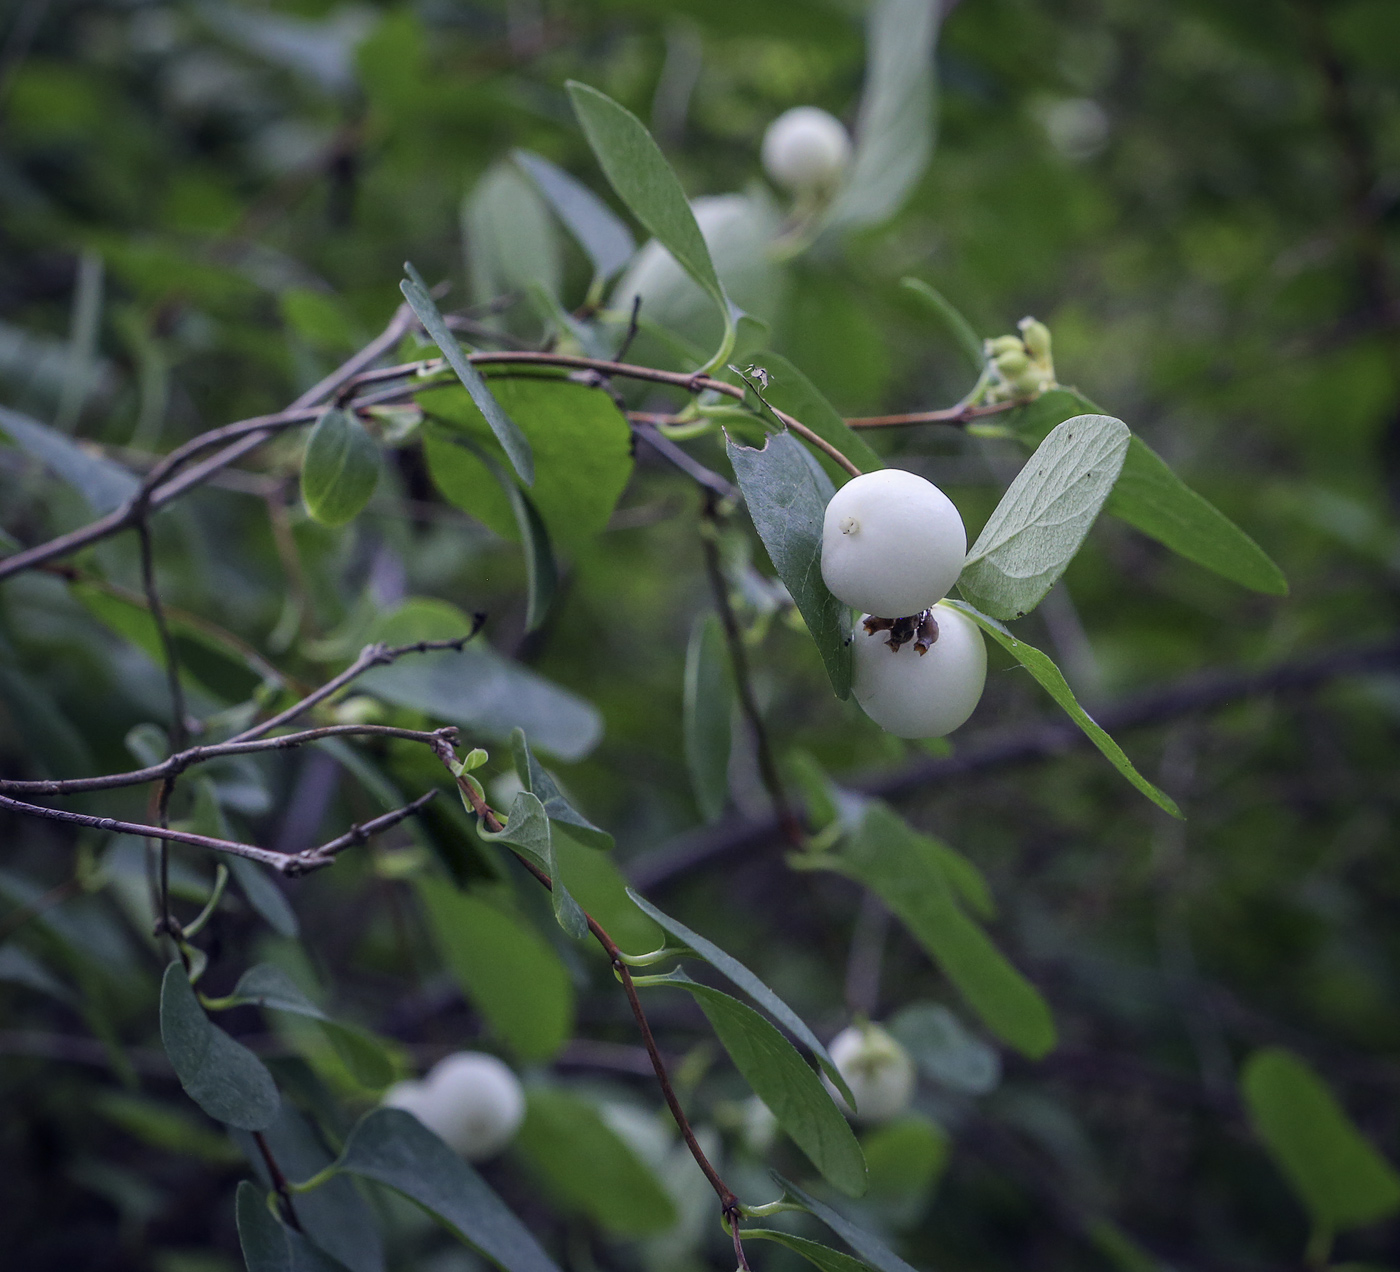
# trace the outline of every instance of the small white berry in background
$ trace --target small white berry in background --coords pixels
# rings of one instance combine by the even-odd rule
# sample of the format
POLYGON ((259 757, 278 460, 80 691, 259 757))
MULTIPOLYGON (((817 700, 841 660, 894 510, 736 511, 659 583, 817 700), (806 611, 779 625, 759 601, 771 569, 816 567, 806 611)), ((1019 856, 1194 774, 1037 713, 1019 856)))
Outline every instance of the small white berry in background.
POLYGON ((937 627, 937 637, 922 654, 913 639, 891 650, 890 629, 870 630, 864 622, 857 623, 854 635, 853 695, 866 714, 889 733, 908 738, 942 737, 968 720, 981 697, 986 679, 986 649, 981 631, 971 619, 949 605, 934 606, 931 616, 937 627))
POLYGON ((967 550, 966 531, 956 507, 937 486, 916 474, 896 469, 885 469, 857 476, 836 492, 826 507, 823 526, 822 575, 828 589, 841 601, 867 613, 889 618, 913 616, 941 601, 960 575, 967 550))
POLYGON ((801 106, 786 111, 771 123, 762 142, 761 155, 764 169, 777 185, 795 194, 828 191, 834 189, 849 163, 851 148, 850 138, 843 124, 831 114, 817 107, 801 106))
POLYGON ((496 1155, 514 1138, 524 1118, 525 1098, 521 1084, 511 1069, 495 1056, 477 1052, 457 1052, 442 1059, 423 1079, 398 1082, 385 1093, 382 1104, 409 1112, 457 1152, 471 1161, 481 1161, 496 1155))
MULTIPOLYGON (((914 1093, 916 1077, 914 1064, 906 1049, 884 1029, 872 1023, 845 1028, 827 1047, 832 1059, 856 1100, 855 1119, 868 1123, 888 1121, 907 1109, 914 1093)), ((849 1107, 829 1079, 822 1078, 840 1105, 850 1111, 849 1107)))

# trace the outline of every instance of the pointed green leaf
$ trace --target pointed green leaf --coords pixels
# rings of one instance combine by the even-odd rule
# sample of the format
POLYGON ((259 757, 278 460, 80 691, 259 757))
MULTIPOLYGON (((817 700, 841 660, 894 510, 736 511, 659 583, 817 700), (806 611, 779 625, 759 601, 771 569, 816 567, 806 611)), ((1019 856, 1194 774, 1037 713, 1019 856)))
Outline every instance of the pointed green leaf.
POLYGON ((851 680, 850 611, 827 590, 820 571, 824 511, 833 493, 832 485, 794 436, 786 431, 769 437, 763 450, 740 446, 727 439, 727 452, 753 522, 779 576, 793 598, 820 653, 835 694, 843 699, 849 695, 851 680))
POLYGON ((551 898, 555 917, 561 928, 572 937, 579 939, 588 936, 588 926, 584 915, 564 884, 555 858, 549 819, 539 798, 526 789, 516 794, 505 826, 500 832, 491 832, 478 822, 478 834, 488 842, 500 842, 517 848, 548 874, 551 880, 551 898))
POLYGON ((1184 818, 1176 802, 1141 775, 1118 745, 1081 707, 1055 663, 1041 651, 1017 639, 1002 625, 969 605, 956 601, 946 601, 951 605, 965 613, 1018 660, 1122 775, 1145 796, 1174 817, 1184 818))
POLYGON ((936 289, 922 280, 914 277, 906 277, 900 280, 902 287, 920 298, 940 321, 975 374, 980 374, 986 362, 984 347, 972 326, 959 310, 936 289))
POLYGON ((592 1104, 563 1090, 536 1086, 527 1091, 526 1116, 513 1145, 568 1211, 581 1211, 611 1233, 625 1237, 637 1237, 665 1230, 676 1224, 676 1207, 654 1172, 607 1123, 592 1104))
POLYGON ((339 1170, 381 1183, 409 1198, 505 1272, 560 1272, 532 1235, 468 1163, 407 1112, 392 1108, 381 1108, 368 1113, 352 1131, 337 1165, 339 1170))
POLYGON ((1134 437, 1105 510, 1190 560, 1248 588, 1271 595, 1287 595, 1288 583, 1281 571, 1255 541, 1204 498, 1187 486, 1142 439, 1134 437))
POLYGON ((692 629, 685 663, 682 731, 686 761, 696 802, 706 823, 721 817, 729 801, 728 771, 734 698, 722 625, 715 614, 699 617, 692 629))
POLYGON ((596 279, 605 282, 620 270, 635 254, 636 244, 631 232, 597 195, 569 174, 540 156, 524 150, 516 150, 513 156, 516 163, 527 173, 588 257, 593 267, 596 279))
POLYGON ((1049 434, 1016 476, 970 551, 958 583, 959 591, 972 603, 998 619, 1020 618, 1031 611, 1059 578, 1082 543, 1117 479, 1132 435, 1123 422, 1104 415, 1082 415, 1062 422, 1049 434))
POLYGON ((628 895, 634 904, 664 930, 749 996, 811 1051, 825 1072, 849 1103, 854 1104, 855 1099, 828 1052, 797 1013, 747 967, 710 941, 671 917, 629 888, 628 895))
POLYGON ((525 731, 517 727, 511 734, 512 755, 517 775, 525 788, 539 799, 551 823, 564 826, 575 841, 603 851, 610 851, 614 846, 613 836, 595 826, 568 803, 552 776, 540 764, 530 749, 525 731))
POLYGON ((950 1139, 939 1125, 922 1114, 910 1113, 871 1129, 861 1139, 869 1170, 870 1186, 864 1205, 886 1224, 898 1230, 910 1229, 922 1218, 939 1178, 946 1167, 950 1151, 950 1139))
POLYGON ((0 435, 41 463, 82 495, 97 514, 111 512, 127 503, 136 493, 140 484, 138 478, 117 464, 87 449, 63 433, 6 407, 0 406, 0 435))
POLYGON ((333 407, 323 413, 313 429, 308 441, 301 472, 301 493, 308 512, 316 520, 328 526, 337 527, 348 523, 364 508, 374 493, 380 474, 379 448, 352 412, 333 407))
POLYGON ((1241 1089, 1253 1126, 1317 1224, 1331 1231, 1367 1225, 1400 1212, 1400 1175, 1357 1130, 1328 1087, 1304 1061, 1285 1049, 1272 1047, 1256 1051, 1248 1058, 1241 1075, 1241 1089))
POLYGON ((279 1096, 271 1075, 254 1054, 209 1021, 198 1001, 179 960, 168 965, 162 981, 160 1009, 161 1034, 165 1049, 186 1093, 212 1117, 231 1126, 249 1130, 263 1130, 273 1122, 279 1109, 279 1096))
POLYGON ((814 1241, 777 1230, 756 1228, 745 1228, 740 1231, 744 1240, 755 1239, 772 1241, 790 1249, 824 1272, 869 1272, 869 1265, 857 1259, 814 1241))
POLYGON ((911 1266, 892 1252, 878 1239, 776 1172, 769 1172, 788 1197, 823 1223, 840 1237, 862 1259, 878 1272, 917 1272, 911 1266))
POLYGON ((525 1061, 551 1058, 571 1035, 574 1015, 574 996, 571 978, 553 949, 523 919, 474 895, 460 893, 443 880, 422 878, 417 882, 435 939, 445 963, 496 1034, 525 1061))
POLYGON ((406 262, 405 269, 410 276, 400 284, 403 294, 429 336, 437 345, 483 415, 522 482, 529 486, 534 482, 533 457, 529 442, 495 399, 447 326, 416 270, 406 262))
MULTIPOLYGON (((767 372, 769 385, 762 391, 769 404, 795 418, 832 445, 864 472, 875 471, 885 466, 880 458, 800 370, 779 354, 765 350, 744 357, 767 372)), ((844 481, 847 475, 841 471, 838 479, 844 481)))
POLYGON ((264 1193, 249 1180, 241 1180, 236 1190, 236 1222, 241 1249, 248 1272, 292 1272, 292 1256, 284 1227, 270 1210, 264 1193))
POLYGON ((739 1072, 773 1114, 778 1123, 830 1183, 847 1195, 858 1196, 866 1191, 866 1165, 858 1143, 847 1122, 818 1077, 779 1031, 756 1011, 719 990, 694 982, 679 969, 653 981, 687 989, 695 998, 739 1072))
POLYGON ((534 184, 508 163, 494 164, 463 200, 460 215, 464 246, 476 304, 487 304, 509 294, 527 299, 536 287, 557 302, 562 283, 563 265, 558 232, 534 184))
POLYGON ((518 537, 524 548, 527 577, 526 631, 534 631, 541 625, 557 590, 558 577, 547 529, 532 501, 492 455, 468 436, 442 427, 434 427, 424 433, 468 452, 489 473, 505 496, 515 520, 518 537))
POLYGON ((996 1088, 1001 1078, 1001 1060, 996 1050, 969 1032, 955 1014, 940 1003, 914 1003, 901 1008, 886 1024, 886 1028, 908 1051, 921 1072, 931 1080, 949 1089, 975 1095, 987 1094, 996 1088))
POLYGON ((285 937, 295 938, 299 932, 299 924, 296 914, 286 896, 259 864, 246 858, 231 854, 220 854, 220 859, 225 861, 235 882, 254 911, 278 934, 285 937))
POLYGON ((866 885, 885 902, 993 1032, 1033 1060, 1053 1049, 1056 1034, 1049 1007, 1034 986, 1006 960, 980 927, 960 909, 944 871, 935 840, 916 832, 884 803, 874 801, 868 806, 858 834, 846 839, 839 857, 812 859, 811 868, 833 868, 866 885))
POLYGON ((628 896, 627 883, 612 854, 587 847, 573 838, 572 832, 556 825, 554 837, 555 854, 566 883, 585 911, 597 920, 622 949, 630 951, 646 951, 659 947, 664 939, 660 928, 636 907, 628 896))

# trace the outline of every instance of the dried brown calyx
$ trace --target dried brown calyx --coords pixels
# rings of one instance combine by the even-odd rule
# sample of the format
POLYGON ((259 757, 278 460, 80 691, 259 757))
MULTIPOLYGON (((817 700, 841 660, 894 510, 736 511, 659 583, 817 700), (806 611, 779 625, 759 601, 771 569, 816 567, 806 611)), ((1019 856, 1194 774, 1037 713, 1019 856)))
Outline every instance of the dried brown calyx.
POLYGON ((872 615, 865 618, 863 624, 866 633, 872 635, 879 631, 888 630, 890 634, 888 645, 891 653, 896 653, 903 645, 912 641, 917 652, 923 656, 939 638, 939 627, 931 608, 912 616, 890 619, 872 615))

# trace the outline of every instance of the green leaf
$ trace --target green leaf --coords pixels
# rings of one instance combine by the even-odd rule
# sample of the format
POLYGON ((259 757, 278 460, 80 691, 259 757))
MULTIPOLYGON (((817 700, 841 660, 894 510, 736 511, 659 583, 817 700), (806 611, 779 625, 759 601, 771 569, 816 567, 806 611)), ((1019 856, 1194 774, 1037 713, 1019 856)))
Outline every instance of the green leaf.
POLYGON ((553 949, 522 919, 474 895, 460 893, 441 879, 419 879, 418 885, 438 947, 449 969, 491 1027, 523 1060, 544 1060, 553 1056, 571 1035, 574 1017, 574 996, 571 978, 553 949))
POLYGON ((239 1161, 238 1152, 226 1135, 212 1130, 203 1118, 173 1106, 162 1100, 110 1090, 102 1090, 92 1096, 90 1107, 99 1115, 143 1142, 164 1152, 191 1157, 216 1166, 226 1166, 239 1161))
POLYGON ((1254 540, 1199 494, 1189 488, 1151 448, 1135 436, 1129 447, 1122 471, 1104 509, 1186 558, 1248 588, 1271 595, 1287 595, 1289 586, 1282 572, 1254 540))
POLYGON ((169 964, 162 980, 160 1008, 161 1034, 165 1049, 185 1092, 214 1119, 246 1130, 263 1130, 275 1120, 279 1105, 278 1091, 268 1071, 253 1053, 211 1023, 201 1008, 180 961, 169 964))
POLYGON ((518 728, 511 733, 512 756, 516 772, 525 789, 538 797, 551 824, 563 825, 575 841, 603 851, 610 851, 614 846, 614 837, 593 825, 566 800, 554 779, 540 764, 530 749, 525 731, 518 728))
POLYGON ((779 576, 793 598, 820 653, 835 694, 843 700, 849 695, 851 682, 850 611, 828 592, 820 568, 824 512, 834 488, 795 437, 786 431, 769 437, 761 450, 740 446, 727 439, 727 452, 753 522, 779 576))
MULTIPOLYGON (((794 417, 836 448, 864 472, 883 468, 883 461, 858 434, 847 425, 844 419, 804 374, 780 354, 765 350, 748 357, 768 373, 769 381, 763 395, 770 405, 794 417)), ((836 480, 846 481, 848 475, 841 469, 836 480)))
POLYGON ((339 1170, 372 1180, 395 1190, 422 1207, 464 1241, 507 1272, 560 1272, 527 1229, 469 1165, 408 1112, 384 1107, 367 1114, 352 1131, 337 1165, 339 1170))
POLYGON ((814 1241, 777 1230, 756 1228, 743 1228, 740 1233, 745 1241, 751 1238, 772 1241, 790 1249, 824 1272, 869 1272, 869 1265, 859 1260, 814 1241))
POLYGON ((770 1172, 789 1199, 800 1206, 831 1229, 861 1258, 878 1272, 917 1272, 912 1267, 892 1252, 878 1239, 776 1172, 770 1172))
POLYGON ((1252 1124, 1318 1226, 1334 1231, 1372 1224, 1400 1211, 1400 1175, 1358 1131, 1325 1083, 1302 1059, 1285 1049, 1272 1047, 1255 1051, 1244 1064, 1240 1086, 1252 1124))
POLYGON ((465 354, 443 319, 421 278, 411 264, 405 263, 405 269, 409 276, 400 284, 403 294, 429 336, 439 348, 486 420, 521 481, 530 487, 534 480, 534 464, 530 443, 496 400, 465 354))
MULTIPOLYGON (((336 1174, 312 1190, 295 1194, 292 1204, 306 1237, 351 1272, 385 1272, 384 1244, 374 1208, 367 1205, 350 1177, 336 1174)), ((288 1180, 304 1180, 320 1173, 334 1160, 311 1125, 285 1098, 277 1120, 263 1134, 272 1158, 288 1180)), ((236 1132, 234 1137, 265 1189, 273 1186, 261 1151, 249 1133, 236 1132)))
POLYGON ((570 890, 582 907, 598 921, 623 950, 640 952, 657 948, 662 942, 662 932, 652 920, 638 910, 628 895, 627 881, 611 855, 575 841, 571 830, 562 830, 557 824, 554 828, 554 845, 557 862, 570 890))
POLYGON ((383 1090, 399 1076, 395 1064, 380 1040, 367 1031, 330 1019, 321 1022, 322 1030, 351 1076, 360 1086, 373 1091, 383 1090))
POLYGON ((1062 422, 1049 434, 1016 476, 969 552, 957 586, 962 595, 985 612, 1002 619, 1020 618, 1031 611, 1060 577, 1082 543, 1118 477, 1132 435, 1121 421, 1102 415, 1082 415, 1062 422))
POLYGON ((849 1103, 854 1105, 855 1099, 828 1052, 796 1012, 747 967, 713 943, 663 912, 636 892, 628 888, 628 895, 633 903, 665 931, 724 976, 757 1003, 811 1051, 825 1072, 849 1103))
POLYGON ((315 520, 332 527, 342 526, 352 520, 368 503, 378 484, 380 469, 379 448, 352 412, 333 407, 321 414, 309 438, 301 470, 301 493, 308 512, 315 520))
POLYGON ((246 858, 231 854, 219 854, 219 859, 225 862, 235 882, 254 911, 278 934, 285 937, 296 938, 299 933, 299 924, 296 914, 286 896, 260 865, 246 858))
POLYGON ((516 794, 504 828, 498 832, 490 832, 478 821, 478 832, 483 840, 508 844, 516 847, 549 875, 552 883, 551 898, 556 921, 567 934, 576 939, 588 936, 588 927, 584 914, 567 889, 558 868, 554 852, 549 819, 539 798, 527 790, 516 794))
POLYGON ((567 1210, 583 1212, 612 1234, 634 1238, 673 1227, 678 1217, 672 1200, 652 1170, 637 1155, 632 1148, 611 1129, 593 1105, 560 1089, 533 1086, 527 1093, 526 1117, 513 1144, 567 1210))
POLYGON ((914 277, 903 277, 900 285, 912 294, 920 298, 940 321, 975 374, 980 374, 984 368, 986 357, 983 343, 967 319, 941 292, 922 280, 914 277))
POLYGON ((816 1074, 774 1026, 753 1009, 717 989, 694 982, 679 969, 650 983, 682 987, 693 995, 742 1076, 775 1117, 777 1122, 833 1186, 853 1197, 866 1192, 866 1164, 851 1128, 816 1074))
POLYGON ((614 190, 637 218, 714 301, 725 321, 725 342, 712 364, 718 364, 727 356, 734 329, 729 302, 717 274, 707 246, 679 181, 644 125, 629 111, 593 87, 571 80, 566 83, 576 115, 594 153, 614 190))
POLYGON ((948 1089, 974 1095, 986 1094, 998 1087, 1001 1077, 1001 1061, 996 1050, 969 1032, 955 1014, 941 1004, 915 1003, 903 1007, 884 1026, 909 1052, 921 1072, 931 1080, 948 1089))
POLYGON ((926 1209, 934 1189, 947 1164, 950 1148, 949 1137, 935 1122, 920 1114, 910 1114, 872 1129, 862 1139, 862 1148, 868 1164, 870 1185, 864 1204, 895 1229, 908 1229, 918 1223, 926 1209))
POLYGON ((880 0, 869 9, 865 82, 856 128, 856 147, 849 175, 827 218, 829 225, 852 228, 879 225, 895 213, 923 174, 933 148, 934 49, 942 7, 938 0, 880 0))
POLYGON ((866 810, 859 832, 845 841, 839 857, 804 859, 804 866, 837 870, 867 886, 885 902, 988 1026, 998 1036, 1034 1060, 1046 1054, 1055 1045, 1055 1029, 1050 1010, 1038 991, 1004 958, 980 927, 960 910, 944 870, 936 841, 915 831, 885 804, 873 800, 866 810))
POLYGON ((542 157, 528 151, 518 149, 512 153, 515 161, 527 173, 589 258, 597 282, 606 282, 628 262, 636 251, 636 243, 628 227, 589 189, 566 172, 542 157))
MULTIPOLYGON (((535 376, 492 380, 493 391, 529 441, 535 458, 536 480, 529 495, 549 531, 550 541, 566 552, 577 552, 603 532, 634 469, 631 429, 612 398, 604 391, 558 377, 535 376)), ((444 497, 505 538, 518 540, 521 536, 515 506, 490 470, 470 450, 452 446, 439 430, 425 433, 425 453, 433 480, 444 497)), ((415 400, 430 417, 451 424, 453 435, 464 435, 493 453, 497 448, 484 418, 464 390, 453 386, 420 392, 415 400)))
POLYGON ((535 287, 557 300, 562 286, 563 266, 557 230, 534 184, 513 167, 503 163, 492 166, 462 202, 460 220, 475 302, 484 305, 507 294, 528 297, 535 287))
POLYGON ((23 985, 29 988, 53 997, 72 1006, 77 1004, 77 998, 68 987, 56 977, 30 952, 17 945, 10 943, 0 947, 0 981, 23 985))
POLYGON ((1080 706, 1055 663, 1041 651, 1014 637, 1004 626, 968 605, 957 601, 946 601, 967 615, 1017 659, 1122 775, 1147 798, 1174 817, 1184 818, 1176 802, 1141 775, 1118 745, 1080 706))
MULTIPOLYGON (((421 711, 432 718, 462 725, 479 737, 507 741, 516 726, 525 730, 535 746, 569 762, 581 759, 595 747, 603 730, 599 714, 589 703, 530 670, 502 656, 480 641, 457 651, 437 651, 405 657, 388 666, 371 669, 357 681, 363 690, 392 703, 421 711)), ((471 630, 472 620, 453 605, 437 599, 412 598, 373 625, 371 637, 393 645, 462 637, 471 630)))
POLYGON ((292 1272, 292 1257, 285 1229, 269 1208, 264 1194, 251 1181, 241 1180, 236 1190, 236 1222, 241 1249, 248 1272, 292 1272))
POLYGON ((87 449, 66 435, 16 411, 0 406, 0 434, 39 462, 80 493, 96 513, 108 513, 126 504, 136 493, 140 484, 138 478, 120 466, 87 449))
POLYGON ((730 755, 734 695, 722 626, 718 617, 711 613, 696 620, 688 644, 684 675, 683 724, 684 750, 693 792, 704 821, 713 822, 722 815, 729 801, 728 767, 730 755))

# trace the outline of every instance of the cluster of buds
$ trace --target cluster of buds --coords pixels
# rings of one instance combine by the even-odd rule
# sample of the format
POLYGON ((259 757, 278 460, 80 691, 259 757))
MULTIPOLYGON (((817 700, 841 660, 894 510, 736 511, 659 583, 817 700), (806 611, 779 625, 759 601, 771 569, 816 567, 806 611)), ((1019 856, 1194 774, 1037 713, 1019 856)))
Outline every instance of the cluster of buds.
POLYGON ((1005 335, 985 340, 984 345, 990 368, 995 378, 986 395, 986 401, 993 402, 1032 397, 1057 386, 1051 348, 1050 329, 1033 317, 1025 317, 1017 324, 1021 335, 1005 335))

